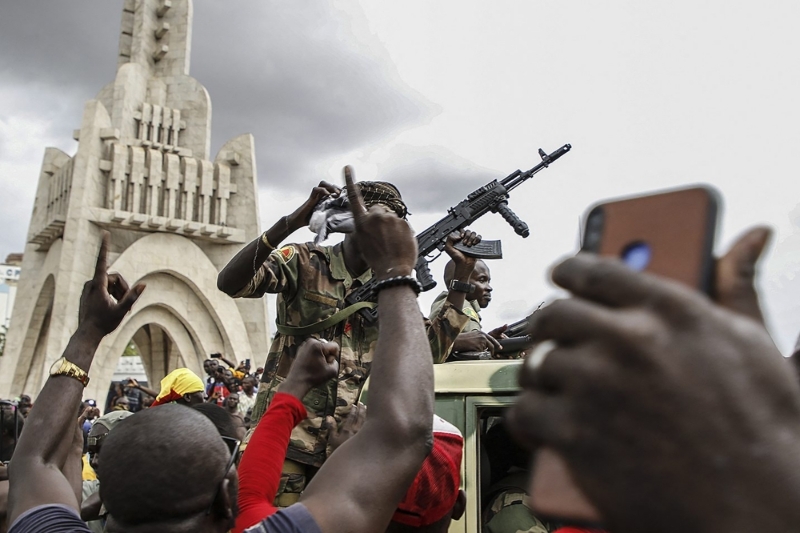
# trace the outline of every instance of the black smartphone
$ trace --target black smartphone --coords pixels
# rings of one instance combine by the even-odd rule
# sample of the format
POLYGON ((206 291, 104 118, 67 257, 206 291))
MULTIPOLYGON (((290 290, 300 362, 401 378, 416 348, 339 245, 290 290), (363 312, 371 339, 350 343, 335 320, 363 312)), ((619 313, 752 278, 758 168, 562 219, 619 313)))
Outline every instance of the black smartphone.
MULTIPOLYGON (((716 190, 706 185, 602 202, 588 209, 583 230, 582 251, 618 258, 633 270, 649 272, 674 279, 707 293, 712 290, 714 266, 713 249, 721 198, 716 190)), ((544 448, 537 451, 533 465, 533 480, 531 486, 531 503, 535 513, 571 524, 597 527, 602 525, 602 516, 574 482, 569 467, 560 455, 551 449, 544 448)))

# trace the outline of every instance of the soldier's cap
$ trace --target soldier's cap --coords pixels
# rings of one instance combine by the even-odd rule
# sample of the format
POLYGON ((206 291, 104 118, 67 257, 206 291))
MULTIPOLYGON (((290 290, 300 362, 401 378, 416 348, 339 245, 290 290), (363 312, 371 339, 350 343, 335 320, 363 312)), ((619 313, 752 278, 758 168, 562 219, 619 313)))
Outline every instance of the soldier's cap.
POLYGON ((99 417, 98 417, 95 423, 105 427, 108 431, 112 430, 114 426, 124 419, 135 414, 129 411, 114 411, 99 417))
POLYGON ((463 436, 456 427, 434 414, 433 429, 433 448, 424 461, 421 468, 394 514, 392 521, 413 527, 421 527, 432 524, 440 520, 452 510, 458 497, 460 482, 460 472, 463 449, 463 436))
MULTIPOLYGON (((379 181, 363 181, 357 183, 366 207, 368 208, 376 204, 383 205, 394 212, 401 218, 406 218, 408 211, 406 206, 397 187, 390 183, 379 181)), ((346 193, 341 196, 346 198, 346 193)))

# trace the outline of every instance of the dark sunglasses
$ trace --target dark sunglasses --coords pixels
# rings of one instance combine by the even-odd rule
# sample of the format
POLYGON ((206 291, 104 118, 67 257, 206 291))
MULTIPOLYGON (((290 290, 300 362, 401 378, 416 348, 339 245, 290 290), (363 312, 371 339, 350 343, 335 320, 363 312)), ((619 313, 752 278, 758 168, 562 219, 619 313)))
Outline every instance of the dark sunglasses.
POLYGON ((210 515, 214 504, 220 492, 223 483, 228 473, 238 458, 241 441, 231 437, 222 436, 221 437, 231 452, 231 456, 224 471, 222 480, 217 485, 211 503, 205 513, 206 516, 210 515))

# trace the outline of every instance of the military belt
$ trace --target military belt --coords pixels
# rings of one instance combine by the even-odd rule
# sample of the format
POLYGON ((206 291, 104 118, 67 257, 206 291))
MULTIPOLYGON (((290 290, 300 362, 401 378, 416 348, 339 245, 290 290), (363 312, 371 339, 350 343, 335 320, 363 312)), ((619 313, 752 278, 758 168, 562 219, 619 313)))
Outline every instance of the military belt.
POLYGON ((326 319, 316 323, 305 326, 290 326, 278 324, 276 326, 277 331, 283 335, 296 336, 305 336, 320 332, 329 328, 345 320, 352 315, 362 309, 368 308, 373 309, 378 305, 373 302, 360 302, 349 306, 335 313, 326 319))

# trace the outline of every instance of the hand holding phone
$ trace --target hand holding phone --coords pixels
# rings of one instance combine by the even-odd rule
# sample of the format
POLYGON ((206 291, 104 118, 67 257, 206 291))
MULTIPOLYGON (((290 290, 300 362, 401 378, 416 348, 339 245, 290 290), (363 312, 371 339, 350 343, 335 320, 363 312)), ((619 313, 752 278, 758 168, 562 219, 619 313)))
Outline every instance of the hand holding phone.
MULTIPOLYGON (((598 203, 586 214, 583 234, 582 251, 618 258, 633 270, 644 271, 674 279, 706 293, 712 293, 714 266, 713 248, 719 207, 719 194, 713 189, 702 186, 598 203)), ((543 448, 538 450, 534 458, 531 503, 535 513, 570 523, 582 525, 598 525, 602 520, 600 514, 573 481, 573 474, 564 459, 552 449, 543 448)))

